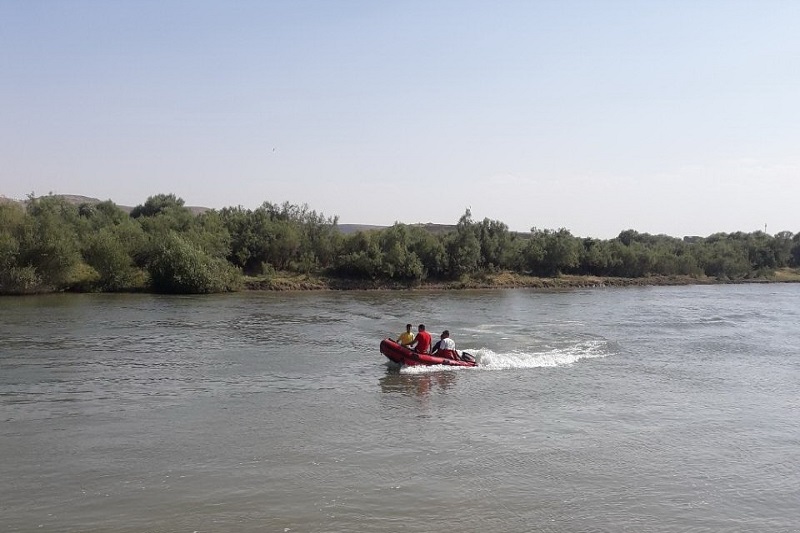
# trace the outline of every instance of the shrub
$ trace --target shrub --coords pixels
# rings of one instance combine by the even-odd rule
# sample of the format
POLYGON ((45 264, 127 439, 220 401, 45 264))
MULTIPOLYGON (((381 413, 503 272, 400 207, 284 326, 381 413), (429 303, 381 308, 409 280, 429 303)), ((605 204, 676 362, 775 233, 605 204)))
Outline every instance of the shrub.
POLYGON ((105 291, 117 291, 135 288, 142 282, 141 271, 134 266, 131 255, 112 228, 104 228, 89 238, 84 255, 86 261, 97 273, 95 284, 96 288, 105 291))
POLYGON ((172 231, 161 241, 154 246, 148 265, 152 288, 157 292, 168 293, 196 294, 234 291, 240 287, 241 279, 240 272, 223 259, 210 256, 172 231))

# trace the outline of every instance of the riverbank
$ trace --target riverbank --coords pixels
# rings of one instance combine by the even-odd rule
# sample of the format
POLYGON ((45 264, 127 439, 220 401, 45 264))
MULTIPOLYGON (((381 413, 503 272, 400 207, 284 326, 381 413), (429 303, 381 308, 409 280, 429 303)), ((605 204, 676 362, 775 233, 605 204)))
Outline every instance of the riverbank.
POLYGON ((564 289, 635 286, 675 286, 743 283, 779 283, 800 282, 800 269, 782 269, 767 277, 738 280, 725 280, 707 277, 677 276, 655 276, 639 278, 628 278, 566 275, 555 277, 537 277, 508 272, 481 275, 452 281, 428 281, 411 283, 331 278, 302 274, 281 273, 267 277, 245 277, 243 289, 255 291, 297 291, 320 290, 443 290, 523 288, 540 289, 564 289))
MULTIPOLYGON (((244 276, 234 291, 269 291, 278 292, 289 291, 404 290, 436 290, 511 289, 520 288, 550 290, 588 288, 643 286, 678 286, 724 284, 777 283, 800 283, 800 269, 785 268, 761 277, 744 279, 720 279, 703 276, 655 276, 636 278, 567 275, 555 277, 537 277, 508 272, 477 275, 456 280, 428 280, 421 282, 406 282, 379 280, 365 280, 338 278, 286 272, 279 272, 269 276, 244 276)), ((80 285, 76 285, 64 291, 56 291, 39 288, 26 291, 0 292, 0 296, 15 296, 64 292, 103 292, 80 285)), ((141 293, 154 292, 145 284, 116 292, 141 293)))

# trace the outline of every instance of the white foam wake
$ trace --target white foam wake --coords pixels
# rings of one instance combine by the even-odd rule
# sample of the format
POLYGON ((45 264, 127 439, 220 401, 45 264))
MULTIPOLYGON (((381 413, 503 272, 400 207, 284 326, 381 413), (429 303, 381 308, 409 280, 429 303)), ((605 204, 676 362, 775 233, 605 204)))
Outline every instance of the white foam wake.
POLYGON ((607 357, 611 353, 606 340, 587 340, 556 347, 549 346, 525 351, 521 350, 514 350, 510 352, 496 352, 488 348, 472 349, 467 348, 466 351, 476 357, 479 367, 435 366, 419 366, 403 367, 400 372, 410 374, 421 374, 444 370, 462 370, 466 371, 481 370, 498 370, 569 366, 582 359, 607 357))
POLYGON ((515 350, 507 353, 500 353, 485 349, 470 351, 478 360, 481 368, 488 369, 516 369, 567 366, 573 364, 581 359, 605 357, 609 354, 607 342, 603 340, 588 340, 557 347, 544 347, 540 350, 528 351, 515 350))

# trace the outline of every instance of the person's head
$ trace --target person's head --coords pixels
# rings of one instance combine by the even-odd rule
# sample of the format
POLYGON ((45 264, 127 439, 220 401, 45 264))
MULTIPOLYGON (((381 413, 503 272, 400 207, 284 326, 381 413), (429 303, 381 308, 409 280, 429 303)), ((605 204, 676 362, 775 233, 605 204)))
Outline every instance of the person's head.
POLYGON ((411 332, 412 326, 412 324, 407 324, 406 326, 406 330, 407 332, 411 332))
POLYGON ((420 331, 425 331, 425 325, 423 324, 419 324, 418 329, 420 331))
POLYGON ((449 335, 449 330, 444 330, 441 334, 441 338, 443 339, 448 338, 450 334, 449 335))

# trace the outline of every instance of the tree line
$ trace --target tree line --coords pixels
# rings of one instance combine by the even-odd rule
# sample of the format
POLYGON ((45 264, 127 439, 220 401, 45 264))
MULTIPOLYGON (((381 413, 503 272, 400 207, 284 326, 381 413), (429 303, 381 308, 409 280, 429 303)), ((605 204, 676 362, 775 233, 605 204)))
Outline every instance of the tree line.
POLYGON ((242 288, 243 276, 275 276, 279 271, 330 277, 412 284, 424 281, 449 280, 503 271, 549 278, 565 274, 634 278, 675 275, 737 280, 765 276, 780 268, 800 266, 800 233, 719 233, 704 237, 679 238, 627 230, 609 240, 575 237, 566 229, 533 229, 525 234, 510 231, 503 222, 487 219, 475 221, 468 209, 449 231, 433 232, 421 226, 396 223, 391 227, 345 235, 339 230, 337 217, 327 217, 302 205, 264 203, 254 210, 233 206, 194 215, 175 194, 157 194, 128 213, 110 201, 76 205, 59 196, 29 197, 27 204, 7 203, 0 205, 0 294, 16 294, 55 291, 150 291, 168 293, 203 293, 233 291, 242 288))

